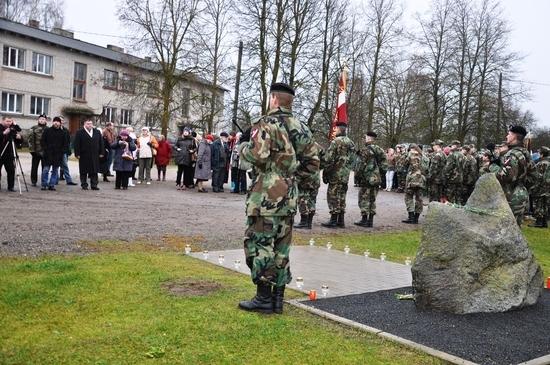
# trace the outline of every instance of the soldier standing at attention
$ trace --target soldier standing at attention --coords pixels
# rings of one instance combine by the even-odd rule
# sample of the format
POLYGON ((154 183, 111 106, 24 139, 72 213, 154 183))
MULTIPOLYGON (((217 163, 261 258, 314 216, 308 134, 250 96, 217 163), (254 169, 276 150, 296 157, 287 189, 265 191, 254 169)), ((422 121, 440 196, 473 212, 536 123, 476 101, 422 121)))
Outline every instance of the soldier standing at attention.
POLYGON ((444 177, 443 173, 446 163, 446 156, 442 150, 443 141, 439 139, 432 142, 433 152, 431 156, 427 181, 429 185, 429 201, 437 201, 439 202, 444 195, 444 177))
POLYGON ((376 213, 376 198, 381 182, 381 173, 383 177, 387 168, 387 163, 385 153, 382 148, 375 144, 375 140, 377 137, 377 133, 368 131, 365 137, 365 145, 361 147, 357 154, 358 158, 355 174, 358 178, 358 183, 360 187, 358 201, 359 206, 361 213, 362 219, 353 224, 364 227, 373 227, 373 218, 376 213))
POLYGON ((354 156, 355 146, 351 140, 346 134, 347 123, 339 122, 337 125, 336 137, 334 138, 326 151, 325 158, 325 164, 323 172, 323 183, 328 184, 327 193, 327 201, 331 216, 330 220, 326 223, 322 223, 322 226, 330 228, 345 228, 344 218, 346 205, 346 195, 348 188, 348 182, 354 156))
POLYGON ((506 137, 507 144, 509 149, 502 159, 502 165, 500 170, 495 174, 500 182, 508 202, 519 226, 523 221, 524 212, 528 204, 528 193, 524 184, 527 173, 527 168, 530 161, 530 157, 529 153, 523 146, 523 141, 527 132, 525 128, 521 126, 511 126, 506 137))
POLYGON ((540 159, 536 165, 538 180, 532 190, 532 195, 534 206, 534 216, 537 220, 531 227, 542 228, 548 228, 548 213, 550 206, 550 148, 544 146, 540 148, 540 159))
POLYGON ((408 171, 406 178, 405 199, 406 208, 408 213, 408 219, 401 222, 411 224, 418 224, 418 220, 423 208, 422 192, 426 185, 426 179, 422 172, 422 152, 416 144, 411 144, 409 153, 407 157, 406 164, 408 171))
POLYGON ((252 125, 241 137, 240 157, 253 165, 256 175, 248 194, 246 203, 247 225, 244 242, 244 248, 247 266, 251 269, 252 282, 257 286, 256 296, 248 301, 241 301, 238 307, 244 310, 267 313, 282 313, 285 285, 291 282, 289 259, 293 222, 293 218, 296 211, 297 189, 296 179, 307 179, 319 169, 319 160, 315 152, 311 133, 306 125, 294 119, 291 111, 295 92, 289 85, 282 83, 273 83, 270 89, 269 111, 252 125))
POLYGON ((456 140, 451 142, 451 152, 447 158, 444 170, 444 174, 446 185, 446 195, 449 202, 456 204, 461 204, 463 176, 464 157, 460 150, 461 143, 456 140))
POLYGON ((464 146, 462 149, 464 155, 463 178, 462 191, 461 204, 465 205, 467 201, 474 189, 477 180, 479 175, 479 171, 477 166, 477 162, 475 158, 472 153, 472 148, 469 146, 464 146))
MULTIPOLYGON (((318 168, 315 172, 302 179, 298 175, 298 207, 300 214, 300 223, 296 224, 293 228, 304 229, 312 229, 312 222, 316 209, 316 200, 320 184, 320 172, 318 168)), ((320 159, 322 154, 322 147, 317 143, 315 141, 312 150, 312 154, 320 159)))

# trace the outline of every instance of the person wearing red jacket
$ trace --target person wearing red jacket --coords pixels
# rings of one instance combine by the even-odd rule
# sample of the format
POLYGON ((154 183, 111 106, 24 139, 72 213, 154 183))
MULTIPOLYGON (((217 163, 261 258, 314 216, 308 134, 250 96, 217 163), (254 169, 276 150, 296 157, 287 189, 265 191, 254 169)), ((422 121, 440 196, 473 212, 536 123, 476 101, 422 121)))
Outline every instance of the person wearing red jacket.
POLYGON ((157 181, 161 181, 161 171, 162 173, 162 181, 166 181, 166 168, 170 161, 171 155, 171 148, 172 150, 170 143, 166 139, 164 135, 160 135, 156 154, 155 158, 155 162, 157 167, 158 176, 157 181))

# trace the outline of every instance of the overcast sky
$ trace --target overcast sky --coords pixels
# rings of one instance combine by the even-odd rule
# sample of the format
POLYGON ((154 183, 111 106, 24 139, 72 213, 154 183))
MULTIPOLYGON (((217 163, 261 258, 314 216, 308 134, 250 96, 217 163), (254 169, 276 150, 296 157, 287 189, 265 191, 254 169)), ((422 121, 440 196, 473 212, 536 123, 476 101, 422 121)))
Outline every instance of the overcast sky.
MULTIPOLYGON (((523 108, 532 110, 540 124, 550 128, 550 48, 547 37, 550 33, 550 0, 501 0, 507 18, 513 30, 510 39, 512 50, 517 52, 526 57, 521 65, 521 72, 518 78, 527 83, 532 95, 532 100, 524 103, 523 108)), ((76 38, 103 46, 108 44, 123 45, 128 40, 103 35, 124 35, 125 31, 119 24, 116 14, 116 1, 110 0, 95 0, 91 1, 73 0, 65 0, 66 13, 65 22, 65 27, 74 31, 76 38)), ((403 0, 406 9, 407 19, 417 12, 424 13, 429 9, 430 0, 403 0)))

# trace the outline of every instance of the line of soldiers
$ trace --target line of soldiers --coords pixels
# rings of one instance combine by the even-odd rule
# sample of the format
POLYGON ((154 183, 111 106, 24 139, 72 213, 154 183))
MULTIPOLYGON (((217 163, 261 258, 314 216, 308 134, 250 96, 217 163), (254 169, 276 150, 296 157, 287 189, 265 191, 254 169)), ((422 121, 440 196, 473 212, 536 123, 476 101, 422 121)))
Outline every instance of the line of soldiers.
MULTIPOLYGON (((459 140, 452 141, 448 147, 448 156, 444 151, 445 143, 441 140, 435 140, 431 145, 431 149, 423 149, 417 144, 397 145, 395 162, 398 182, 398 190, 405 193, 405 205, 409 217, 401 222, 409 224, 417 224, 423 209, 423 195, 427 196, 429 200, 464 205, 473 191, 477 179, 485 173, 491 172, 496 174, 519 225, 521 224, 529 203, 529 195, 533 201, 535 221, 534 227, 547 227, 550 204, 550 160, 548 146, 540 149, 541 160, 535 165, 529 152, 522 145, 527 132, 522 126, 512 126, 506 137, 506 142, 496 146, 490 145, 485 149, 478 151, 471 145, 462 145, 459 140)), ((321 226, 331 228, 345 228, 346 195, 350 173, 354 170, 356 183, 360 188, 358 202, 362 219, 354 224, 364 227, 372 227, 376 209, 376 198, 382 179, 388 167, 385 152, 376 143, 376 133, 368 132, 365 137, 365 144, 358 148, 346 134, 346 123, 337 124, 337 135, 324 153, 318 145, 315 146, 321 157, 322 180, 327 186, 327 200, 331 218, 321 226)), ((307 186, 299 186, 298 204, 301 220, 294 228, 311 229, 315 208, 317 193, 320 185, 319 176, 315 175, 307 186)))

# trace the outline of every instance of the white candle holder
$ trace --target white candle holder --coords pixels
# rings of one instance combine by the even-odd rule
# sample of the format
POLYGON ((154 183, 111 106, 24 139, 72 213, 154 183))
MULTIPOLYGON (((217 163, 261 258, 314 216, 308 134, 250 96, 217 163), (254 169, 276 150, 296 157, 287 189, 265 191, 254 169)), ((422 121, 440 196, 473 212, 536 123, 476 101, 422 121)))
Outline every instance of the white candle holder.
POLYGON ((312 237, 309 241, 309 246, 314 246, 315 244, 315 239, 313 238, 312 237))
POLYGON ((208 250, 204 250, 203 253, 203 259, 206 260, 207 260, 209 256, 209 252, 208 250))
POLYGON ((234 268, 238 270, 239 270, 241 266, 241 261, 239 259, 235 259, 237 260, 234 260, 233 265, 234 263, 234 268))
POLYGON ((191 246, 188 244, 186 244, 185 247, 185 254, 187 254, 187 255, 191 253, 192 249, 191 251, 191 246))
POLYGON ((412 262, 410 257, 407 257, 405 261, 405 265, 410 266, 412 262))
POLYGON ((304 279, 301 277, 297 277, 296 280, 296 285, 298 289, 302 289, 304 284, 304 279))
POLYGON ((346 255, 348 255, 350 251, 350 249, 348 245, 347 244, 344 248, 344 251, 346 255))
POLYGON ((369 258, 370 256, 370 252, 371 251, 368 250, 364 251, 364 256, 365 258, 369 258))
POLYGON ((331 250, 332 246, 332 243, 329 241, 326 245, 327 250, 331 250))
POLYGON ((380 258, 381 261, 385 261, 386 259, 386 255, 385 253, 381 253, 380 258))
POLYGON ((221 253, 218 257, 218 262, 221 266, 224 263, 225 259, 224 255, 222 254, 221 253))
POLYGON ((329 293, 329 289, 328 285, 322 285, 321 290, 323 297, 327 297, 328 293, 329 293))

